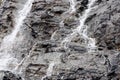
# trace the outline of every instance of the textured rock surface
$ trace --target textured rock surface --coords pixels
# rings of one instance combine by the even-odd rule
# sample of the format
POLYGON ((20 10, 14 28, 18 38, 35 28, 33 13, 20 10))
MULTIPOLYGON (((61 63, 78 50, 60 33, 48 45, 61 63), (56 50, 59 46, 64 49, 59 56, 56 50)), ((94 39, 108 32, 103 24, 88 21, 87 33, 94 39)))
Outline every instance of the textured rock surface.
POLYGON ((102 1, 102 0, 98 3, 98 7, 95 10, 95 11, 91 13, 89 18, 87 22, 86 23, 88 24, 92 31, 94 31, 93 34, 93 35, 96 39, 97 43, 96 43, 99 47, 103 47, 104 49, 106 48, 110 50, 114 49, 118 49, 119 50, 120 43, 119 41, 120 37, 119 32, 120 32, 119 23, 120 18, 119 20, 120 13, 119 15, 120 9, 118 5, 120 4, 120 1, 118 0, 114 1, 112 0, 102 1))
MULTIPOLYGON (((15 3, 17 2, 11 1, 8 1, 4 2, 2 5, 1 3, 0 14, 0 18, 1 16, 0 21, 0 37, 2 38, 7 34, 5 33, 10 33, 11 28, 13 27, 14 21, 13 22, 14 12, 16 11, 16 7, 15 3)), ((1 39, 0 41, 1 43, 1 39)))
MULTIPOLYGON (((70 1, 68 0, 35 0, 33 3, 32 9, 27 17, 24 21, 24 23, 22 27, 22 34, 26 35, 27 36, 25 40, 29 41, 30 45, 26 47, 26 50, 23 50, 23 54, 16 54, 19 56, 27 59, 23 62, 22 66, 23 70, 23 75, 25 79, 26 80, 42 80, 40 79, 47 80, 119 80, 120 78, 120 69, 119 71, 120 63, 120 57, 119 53, 120 45, 120 33, 119 35, 120 30, 119 26, 120 26, 119 22, 120 20, 120 1, 118 0, 96 0, 95 4, 94 5, 95 8, 91 11, 85 23, 88 25, 88 32, 89 36, 96 39, 96 44, 98 47, 97 51, 92 52, 88 52, 86 45, 80 43, 84 43, 84 39, 79 35, 78 34, 72 39, 70 43, 66 44, 67 48, 62 44, 62 42, 68 35, 72 33, 72 30, 79 26, 79 17, 83 15, 85 10, 86 9, 87 9, 88 0, 75 0, 76 6, 75 5, 76 11, 72 13, 69 12, 70 8, 70 1), (55 64, 52 67, 51 69, 51 64, 55 64), (31 56, 27 58, 28 55, 31 56)), ((10 0, 6 0, 4 4, 2 6, 1 4, 0 13, 0 43, 2 39, 2 38, 9 33, 10 33, 14 26, 14 19, 16 12, 21 6, 21 5, 17 3, 24 3, 25 1, 10 0)), ((3 80, 22 80, 17 78, 16 76, 15 79, 14 78, 4 79, 3 80)), ((15 76, 15 75, 10 72, 7 73, 9 73, 15 76)))

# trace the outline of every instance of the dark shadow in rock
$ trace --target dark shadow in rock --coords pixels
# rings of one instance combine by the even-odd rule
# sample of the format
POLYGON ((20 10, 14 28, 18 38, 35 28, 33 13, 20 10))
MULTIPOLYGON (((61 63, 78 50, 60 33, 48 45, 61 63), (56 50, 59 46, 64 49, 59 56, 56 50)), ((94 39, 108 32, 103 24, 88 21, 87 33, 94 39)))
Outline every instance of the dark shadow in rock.
POLYGON ((22 80, 22 78, 21 77, 17 75, 12 73, 13 72, 7 71, 3 71, 4 73, 4 75, 2 80, 22 80))
POLYGON ((87 5, 89 1, 88 0, 84 0, 80 3, 86 7, 86 5, 87 5))
POLYGON ((100 4, 102 1, 103 0, 97 0, 96 3, 100 4))
POLYGON ((86 20, 85 23, 86 23, 93 19, 96 15, 97 14, 92 14, 94 15, 90 15, 86 20))
POLYGON ((76 51, 80 53, 84 53, 88 51, 87 50, 84 46, 81 46, 77 44, 72 43, 68 45, 70 46, 69 47, 72 51, 76 51))

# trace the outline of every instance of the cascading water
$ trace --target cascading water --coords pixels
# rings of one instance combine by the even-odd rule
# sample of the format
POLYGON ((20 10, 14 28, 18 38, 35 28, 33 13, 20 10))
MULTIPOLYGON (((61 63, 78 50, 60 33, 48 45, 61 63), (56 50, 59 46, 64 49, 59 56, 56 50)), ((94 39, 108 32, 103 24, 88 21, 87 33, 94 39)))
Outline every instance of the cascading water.
POLYGON ((10 34, 4 38, 2 44, 1 42, 0 53, 0 64, 1 62, 0 66, 0 70, 8 71, 12 71, 13 72, 15 67, 19 64, 18 60, 16 59, 14 55, 14 50, 13 52, 14 48, 18 48, 20 47, 16 44, 20 43, 18 44, 22 43, 23 36, 21 35, 22 36, 17 36, 20 30, 24 20, 27 16, 31 9, 32 5, 32 2, 35 0, 29 0, 24 4, 23 9, 19 10, 18 9, 18 13, 15 18, 15 25, 14 29, 11 34, 10 34))
MULTIPOLYGON (((85 24, 87 18, 88 18, 90 13, 93 9, 95 7, 93 7, 95 0, 69 0, 70 4, 70 9, 67 1, 65 4, 62 4, 64 0, 58 1, 60 0, 47 0, 53 2, 50 5, 46 5, 50 2, 45 2, 37 0, 35 2, 30 15, 25 22, 26 23, 36 26, 33 28, 36 32, 38 28, 39 29, 38 34, 40 34, 40 36, 38 36, 36 40, 41 43, 36 42, 35 49, 31 50, 31 45, 26 51, 30 50, 32 51, 27 53, 29 53, 30 54, 26 54, 23 53, 22 57, 20 54, 20 59, 15 56, 14 52, 16 55, 20 53, 15 53, 20 50, 14 51, 14 49, 18 48, 22 48, 19 44, 23 43, 24 44, 26 39, 30 40, 28 38, 24 38, 25 36, 20 34, 25 34, 23 33, 25 32, 21 33, 23 29, 22 27, 23 27, 24 20, 30 11, 32 4, 33 0, 26 0, 23 9, 19 10, 18 14, 15 18, 15 23, 13 32, 9 35, 4 38, 0 49, 0 70, 2 70, 19 73, 20 70, 24 71, 25 69, 25 76, 26 80, 35 80, 39 79, 40 80, 41 76, 46 75, 41 79, 43 80, 48 77, 49 78, 58 80, 56 78, 62 79, 66 78, 67 79, 74 78, 74 75, 77 75, 76 70, 80 69, 84 69, 83 72, 87 70, 88 71, 87 73, 88 75, 92 73, 91 69, 92 70, 99 76, 99 71, 101 75, 101 63, 100 66, 95 64, 99 64, 100 63, 95 61, 99 60, 98 61, 102 58, 99 59, 97 56, 97 59, 93 57, 96 57, 97 53, 96 51, 96 54, 89 55, 89 53, 89 51, 86 55, 86 48, 89 50, 96 48, 94 39, 89 37, 88 32, 88 27, 90 27, 85 24), (79 13, 76 11, 80 12, 76 9, 79 7, 81 8, 81 6, 87 9, 82 12, 80 17, 77 17, 79 13), (54 29, 57 29, 56 33, 53 34, 51 38, 53 41, 49 39, 48 41, 49 37, 44 39, 43 37, 50 36, 50 35, 54 29), (55 12, 55 16, 54 14, 54 10, 50 10, 53 8, 58 11, 61 10, 59 15, 59 12, 55 12), (58 23, 61 19, 61 25, 59 29, 58 27, 58 23), (81 1, 89 1, 89 3, 86 3, 82 4, 81 1), (41 23, 41 20, 43 20, 43 24, 39 26, 39 20, 41 23), (68 9, 68 11, 62 14, 61 11, 66 11, 64 10, 68 9), (51 20, 50 24, 46 22, 51 20), (69 49, 64 49, 63 46, 66 47, 69 49), (29 57, 31 61, 27 61, 29 57), (31 19, 32 19, 32 21, 30 20, 30 22, 27 20, 31 19), (49 29, 50 32, 46 33, 49 29), (59 44, 62 43, 63 47, 59 44), (46 17, 50 18, 46 20, 46 17), (33 21, 34 18, 36 18, 35 21, 33 21), (78 26, 78 20, 80 24, 78 26), (71 49, 71 52, 67 51, 71 49), (71 72, 72 72, 71 76, 69 76, 71 72), (39 7, 39 4, 43 4, 41 5, 39 7), (64 38, 63 42, 61 40, 64 38), (44 41, 40 42, 42 41, 40 40, 46 40, 44 41), (55 26, 54 23, 54 19, 55 21, 55 26), (83 39, 84 40, 86 41, 84 43, 83 39), (45 22, 44 20, 44 16, 45 18, 45 22), (89 70, 91 71, 89 74, 89 70), (81 5, 76 4, 80 4, 81 2, 81 5), (51 5, 54 4, 55 6, 51 5), (88 55, 89 57, 89 59, 88 60, 88 55), (45 25, 48 24, 48 26, 45 25), (54 2, 51 1, 56 1, 54 2), (38 8, 40 9, 35 9, 38 8), (68 34, 70 35, 65 35, 68 34), (78 37, 80 38, 75 38, 78 37), (83 55, 82 53, 83 50, 83 55), (54 56, 52 55, 55 54, 54 56), (31 60, 36 60, 34 61, 31 60), (96 69, 99 68, 98 70, 96 69)), ((86 77, 86 73, 81 75, 86 77)), ((94 74, 89 77, 93 76, 94 78, 94 74)), ((24 76, 24 72, 23 74, 22 78, 24 76)), ((29 41, 28 45, 31 42, 29 41)), ((81 78, 77 77, 80 79, 83 79, 81 78)), ((22 0, 23 2, 24 3, 24 0, 22 0)), ((30 44, 32 44, 35 42, 33 41, 34 42, 30 44)))
MULTIPOLYGON (((80 24, 77 28, 73 30, 73 33, 69 34, 62 42, 62 46, 63 44, 65 48, 67 48, 67 44, 70 42, 71 42, 72 39, 78 34, 79 34, 84 38, 85 42, 86 45, 87 43, 87 48, 90 49, 90 50, 95 48, 96 47, 95 44, 95 39, 88 37, 87 32, 87 25, 85 25, 85 22, 88 17, 90 12, 93 8, 94 7, 92 7, 95 1, 96 0, 89 0, 88 7, 84 12, 82 16, 79 18, 80 24)), ((73 4, 71 4, 72 8, 76 9, 72 6, 75 6, 74 1, 72 0, 70 1, 74 3, 73 4)))
MULTIPOLYGON (((64 48, 67 48, 67 44, 70 42, 71 42, 72 39, 76 36, 78 35, 76 34, 80 34, 84 39, 86 41, 85 44, 87 44, 87 48, 89 49, 89 47, 91 51, 91 49, 96 47, 95 44, 95 40, 92 38, 88 37, 87 32, 87 25, 86 27, 85 22, 87 18, 88 17, 90 12, 92 9, 92 5, 94 4, 95 0, 90 0, 88 4, 88 9, 86 9, 84 13, 79 19, 80 24, 77 28, 73 30, 73 33, 72 33, 65 38, 62 42, 61 44, 64 45, 64 48)), ((76 4, 74 0, 69 0, 70 2, 70 8, 67 12, 63 13, 64 18, 69 17, 64 15, 68 14, 74 14, 74 13, 76 10, 75 5, 76 7, 76 4)), ((52 70, 55 64, 54 62, 56 61, 53 61, 53 63, 50 63, 48 68, 47 73, 41 80, 43 80, 45 77, 50 76, 51 76, 52 70)), ((54 35, 57 33, 54 32, 51 37, 51 40, 54 40, 54 35)), ((60 22, 60 27, 63 27, 64 25, 63 21, 60 22)))
MULTIPOLYGON (((63 14, 64 18, 67 18, 64 16, 68 13, 71 14, 75 12, 76 8, 75 10, 75 4, 74 0, 69 0, 70 2, 70 9, 63 14)), ((50 63, 48 68, 47 71, 46 75, 40 80, 42 80, 48 76, 51 76, 53 68, 56 63, 57 62, 54 61, 50 63)), ((56 33, 56 31, 52 34, 51 39, 51 40, 55 39, 53 38, 56 33)), ((63 27, 64 24, 62 20, 60 23, 60 27, 63 27)), ((60 62, 57 63, 58 65, 59 63, 60 62)))
MULTIPOLYGON (((84 43, 88 45, 84 45, 89 49, 90 49, 90 50, 95 48, 96 47, 95 44, 95 40, 92 38, 88 37, 87 32, 87 25, 85 25, 85 22, 88 17, 90 12, 92 9, 93 3, 94 5, 95 0, 89 0, 88 7, 89 8, 85 10, 83 15, 79 18, 80 25, 75 29, 73 31, 73 33, 72 33, 65 38, 61 43, 63 46, 64 44, 64 48, 67 48, 67 44, 70 42, 71 42, 72 39, 78 35, 76 34, 80 34, 84 39, 86 42, 84 43)), ((69 0, 70 2, 70 6, 69 10, 62 14, 63 18, 64 17, 63 21, 60 22, 60 27, 63 27, 64 26, 64 22, 63 24, 65 18, 69 17, 71 17, 65 14, 74 14, 74 13, 76 10, 75 6, 76 6, 75 0, 69 0)), ((50 63, 48 68, 47 71, 46 75, 44 77, 43 76, 41 80, 45 80, 43 79, 47 77, 47 76, 51 76, 53 68, 56 64, 54 60, 53 62, 50 63)), ((51 39, 52 40, 54 40, 54 37, 56 33, 56 31, 52 34, 51 39)))
MULTIPOLYGON (((64 18, 66 18, 65 15, 67 14, 71 14, 75 12, 76 11, 75 6, 76 5, 74 1, 75 0, 69 0, 70 2, 70 7, 68 11, 67 11, 63 14, 64 18)), ((42 80, 48 76, 51 76, 52 74, 53 66, 54 68, 55 64, 59 64, 59 62, 55 63, 57 62, 53 61, 49 64, 49 67, 48 67, 46 75, 43 77, 42 78, 41 80, 42 80)), ((56 31, 52 34, 51 39, 51 40, 55 39, 53 38, 56 33, 56 31)), ((63 27, 64 24, 62 20, 60 23, 60 27, 63 27)))
POLYGON ((16 23, 15 21, 15 27, 12 33, 6 37, 4 39, 5 42, 9 42, 5 40, 7 39, 8 40, 9 38, 10 42, 14 42, 15 39, 18 33, 19 32, 24 20, 29 12, 30 12, 33 0, 28 0, 24 5, 23 9, 18 12, 18 17, 17 15, 15 19, 16 23))
POLYGON ((81 33, 83 37, 88 40, 88 46, 87 44, 88 48, 95 48, 96 47, 95 44, 95 39, 88 37, 87 32, 87 27, 89 26, 85 25, 85 22, 88 17, 90 12, 93 8, 92 7, 93 5, 96 0, 89 0, 88 8, 89 9, 85 10, 84 15, 80 17, 80 24, 76 29, 80 35, 81 33), (84 29, 84 27, 85 27, 85 28, 84 29))
POLYGON ((75 5, 76 5, 74 0, 70 0, 70 7, 71 5, 70 11, 71 13, 75 12, 76 8, 75 10, 75 5))

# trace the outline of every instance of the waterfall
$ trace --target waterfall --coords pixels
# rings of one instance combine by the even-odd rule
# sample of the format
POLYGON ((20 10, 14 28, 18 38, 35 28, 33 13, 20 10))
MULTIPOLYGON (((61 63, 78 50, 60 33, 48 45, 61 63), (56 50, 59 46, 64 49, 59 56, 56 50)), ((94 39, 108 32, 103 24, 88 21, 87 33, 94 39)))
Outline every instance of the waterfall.
POLYGON ((18 16, 15 17, 15 27, 12 33, 6 37, 4 39, 5 43, 6 42, 8 42, 8 38, 10 42, 14 42, 14 41, 16 37, 18 32, 19 32, 22 25, 24 21, 24 20, 29 12, 30 12, 33 0, 28 0, 24 5, 23 9, 18 11, 18 16), (7 41, 6 40, 7 38, 7 41))
MULTIPOLYGON (((62 14, 64 15, 61 15, 65 18, 66 18, 65 15, 69 13, 70 14, 74 13, 76 11, 75 6, 76 5, 74 1, 75 0, 69 0, 70 2, 70 6, 69 10, 62 14)), ((41 80, 45 80, 43 79, 47 77, 47 76, 51 76, 52 74, 53 68, 56 62, 57 61, 52 61, 49 65, 49 67, 48 67, 46 75, 44 77, 43 76, 41 80)), ((56 31, 52 34, 51 39, 52 40, 54 40, 54 37, 56 33, 56 31)), ((60 27, 63 27, 64 25, 63 21, 60 22, 60 27)), ((56 63, 59 64, 59 62, 56 63)), ((64 20, 64 19, 63 18, 63 20, 64 20)))
MULTIPOLYGON (((95 48, 96 47, 95 43, 95 39, 88 37, 87 31, 87 27, 89 26, 85 25, 86 18, 87 19, 89 15, 89 14, 93 8, 94 7, 92 7, 95 1, 96 0, 89 0, 88 7, 84 12, 83 14, 79 19, 80 24, 76 29, 72 30, 73 32, 66 37, 62 42, 61 44, 64 45, 65 48, 67 48, 67 43, 68 45, 70 41, 71 42, 72 39, 76 36, 77 36, 77 34, 81 35, 84 39, 85 40, 85 44, 88 44, 86 45, 89 50, 90 48, 90 50, 95 48)), ((74 8, 75 4, 73 0, 70 1, 74 4, 71 4, 72 8, 74 8)))
POLYGON ((15 18, 15 25, 13 30, 12 33, 5 37, 4 38, 2 44, 1 42, 0 53, 0 64, 1 62, 0 66, 0 70, 4 70, 13 71, 16 66, 18 65, 18 61, 15 57, 14 54, 14 50, 13 52, 14 48, 18 48, 20 47, 16 45, 19 43, 19 44, 24 42, 22 42, 23 36, 22 35, 18 37, 19 36, 17 36, 20 30, 22 25, 23 25, 24 20, 27 16, 31 9, 32 5, 32 2, 35 0, 28 0, 24 5, 22 9, 17 11, 19 12, 18 13, 15 18))
MULTIPOLYGON (((62 14, 63 19, 60 23, 59 26, 62 27, 64 26, 64 19, 71 16, 68 16, 69 13, 70 15, 74 13, 76 11, 75 6, 76 4, 74 0, 69 0, 70 4, 70 6, 69 10, 68 10, 62 14)), ((54 40, 54 37, 56 33, 56 31, 52 34, 51 39, 52 40, 54 40)), ((67 42, 67 41, 66 40, 66 42, 67 42)))
POLYGON ((71 12, 70 10, 71 13, 75 12, 76 8, 75 10, 75 5, 76 5, 74 0, 70 0, 71 12))
POLYGON ((90 11, 94 8, 92 7, 94 3, 96 0, 89 0, 88 9, 86 9, 83 16, 81 16, 79 20, 80 20, 80 24, 76 29, 76 30, 80 35, 81 33, 83 37, 88 40, 88 44, 87 47, 90 48, 95 48, 96 47, 95 44, 95 39, 88 37, 87 30, 88 26, 86 25, 85 24, 86 19, 88 18, 90 11))

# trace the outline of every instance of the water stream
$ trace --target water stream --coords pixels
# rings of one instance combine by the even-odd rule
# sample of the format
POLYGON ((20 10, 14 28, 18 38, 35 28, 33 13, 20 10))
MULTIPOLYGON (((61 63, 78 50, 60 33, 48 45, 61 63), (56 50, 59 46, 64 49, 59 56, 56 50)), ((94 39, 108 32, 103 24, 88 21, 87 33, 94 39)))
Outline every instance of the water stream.
MULTIPOLYGON (((90 38, 87 33, 88 26, 86 25, 85 24, 86 19, 88 18, 89 14, 94 7, 92 7, 94 4, 96 0, 89 0, 88 7, 84 12, 82 16, 81 15, 79 19, 80 25, 71 31, 73 32, 67 36, 62 42, 62 46, 63 44, 65 49, 66 47, 67 49, 67 45, 71 42, 71 40, 77 36, 79 33, 80 37, 81 35, 82 37, 85 41, 85 44, 88 49, 91 50, 96 48, 95 41, 95 39, 94 38, 90 38)), ((71 4, 72 9, 75 11, 75 7, 73 6, 75 6, 75 2, 72 0, 70 1, 74 4, 71 4)))
MULTIPOLYGON (((74 37, 75 37, 79 34, 81 38, 82 38, 86 41, 84 42, 86 49, 87 47, 88 51, 91 51, 95 49, 96 47, 95 43, 95 39, 88 36, 87 30, 88 26, 84 24, 86 23, 85 22, 88 17, 90 12, 92 11, 93 7, 92 7, 94 4, 95 0, 89 0, 89 2, 87 6, 88 6, 86 10, 84 12, 82 16, 80 16, 79 21, 80 25, 78 26, 74 29, 73 29, 71 34, 68 34, 66 38, 64 38, 64 39, 61 43, 62 46, 64 46, 64 48, 68 48, 68 45, 74 37)), ((69 0, 70 2, 70 6, 69 10, 64 13, 63 12, 63 17, 64 17, 63 21, 60 22, 60 27, 63 27, 64 25, 64 19, 68 17, 71 17, 65 14, 70 14, 71 15, 72 13, 73 15, 76 10, 75 5, 76 7, 76 3, 75 0, 69 0)), ((48 68, 47 73, 41 80, 43 80, 45 77, 50 76, 51 76, 52 71, 55 64, 55 61, 52 62, 54 63, 50 63, 48 68)), ((54 40, 54 37, 56 33, 56 31, 52 34, 51 39, 52 40, 54 40)))
POLYGON ((1 44, 0 51, 0 64, 1 62, 0 66, 0 70, 9 71, 14 71, 14 69, 17 65, 18 67, 19 62, 18 61, 15 57, 14 55, 18 53, 14 53, 14 48, 17 48, 15 49, 19 48, 19 45, 16 44, 20 43, 18 44, 22 43, 23 38, 22 34, 21 36, 18 36, 19 31, 20 33, 21 28, 22 24, 23 26, 24 20, 27 16, 31 9, 32 5, 32 2, 35 0, 28 0, 24 5, 22 9, 17 11, 19 12, 18 13, 15 18, 15 23, 14 28, 11 34, 10 34, 5 37, 4 38, 1 44))
MULTIPOLYGON (((23 60, 20 62, 19 62, 16 57, 15 59, 14 52, 14 48, 19 48, 19 45, 15 45, 19 43, 19 44, 22 43, 23 38, 22 34, 21 36, 18 36, 18 32, 19 33, 24 22, 24 20, 27 16, 31 9, 32 5, 32 4, 34 0, 27 0, 27 1, 24 5, 23 9, 19 10, 18 13, 15 18, 15 25, 13 30, 11 34, 10 34, 4 38, 2 44, 1 42, 0 53, 0 70, 10 71, 14 72, 12 71, 17 71, 17 70, 21 64, 22 64, 24 60, 23 60)), ((96 47, 95 44, 95 39, 89 37, 87 31, 87 27, 89 26, 85 25, 86 18, 87 19, 89 15, 89 14, 91 11, 93 7, 92 7, 95 1, 96 0, 89 0, 88 8, 84 11, 83 15, 79 18, 80 25, 77 27, 75 27, 77 28, 71 31, 74 31, 70 34, 61 42, 64 46, 65 47, 67 47, 67 44, 75 37, 76 37, 77 34, 81 35, 84 39, 88 49, 92 49, 96 47)), ((46 76, 50 76, 52 75, 53 67, 54 67, 56 63, 54 61, 50 63, 46 74, 43 78, 48 77, 46 76)), ((70 9, 66 12, 71 14, 74 13, 76 11, 75 7, 76 5, 75 0, 70 0, 70 9)), ((60 24, 62 27, 63 22, 62 20, 60 24)), ((15 54, 17 54, 16 52, 15 54)))

